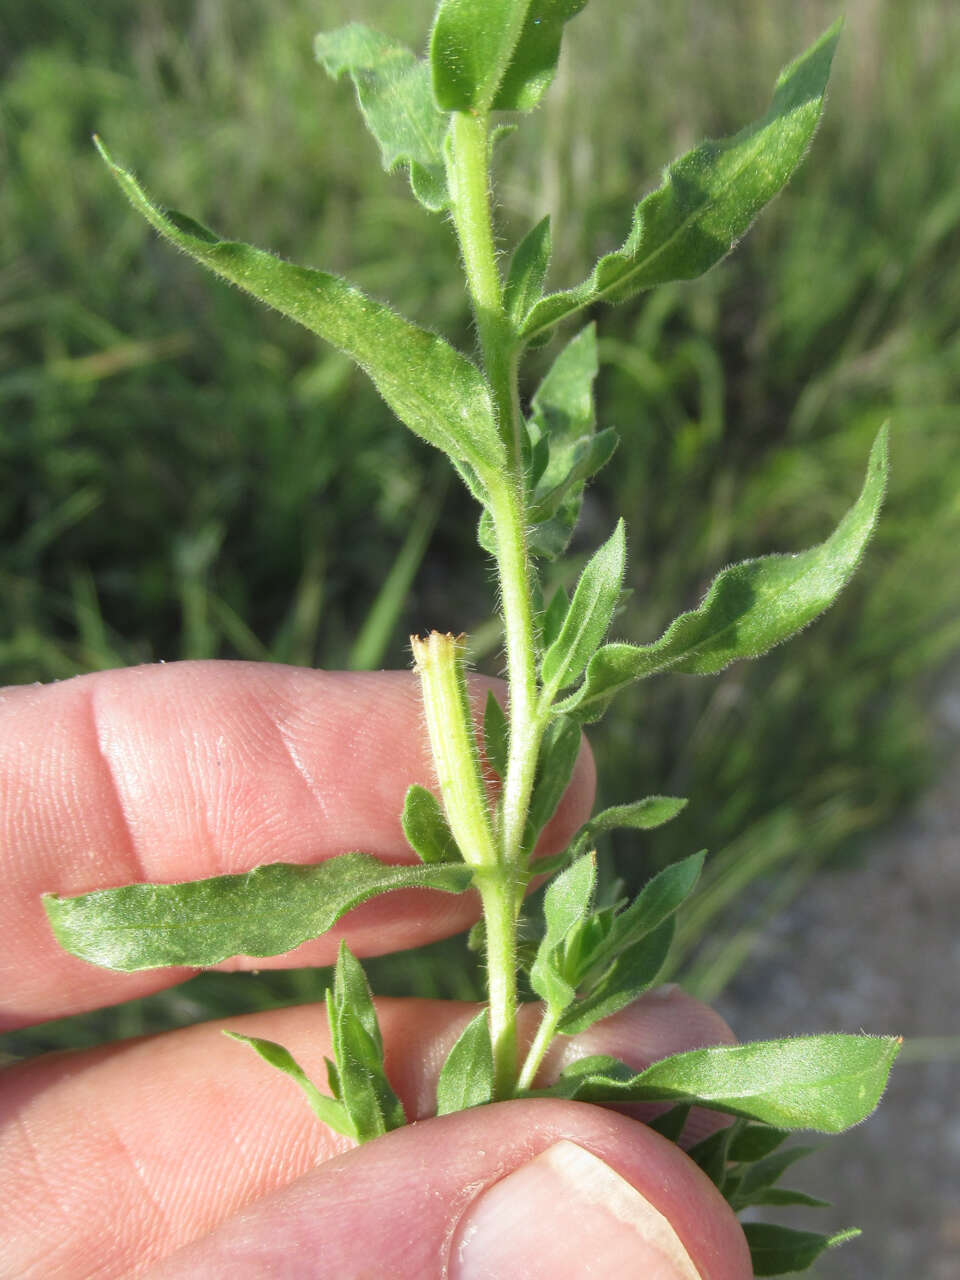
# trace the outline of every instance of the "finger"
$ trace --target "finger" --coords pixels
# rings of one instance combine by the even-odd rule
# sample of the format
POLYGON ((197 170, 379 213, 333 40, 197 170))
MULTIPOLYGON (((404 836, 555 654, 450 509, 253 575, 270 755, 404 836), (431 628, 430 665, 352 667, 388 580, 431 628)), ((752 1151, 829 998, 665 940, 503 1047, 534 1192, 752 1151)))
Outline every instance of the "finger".
MULTIPOLYGON (((211 1230, 221 1221, 353 1145, 316 1122, 294 1085, 269 1069, 251 1052, 207 1025, 102 1050, 55 1056, 8 1070, 0 1094, 0 1164, 6 1189, 0 1197, 0 1231, 10 1275, 125 1277, 211 1230)), ((389 1074, 411 1120, 433 1114, 437 1074, 452 1043, 476 1010, 473 1006, 411 1000, 378 1001, 389 1074)), ((733 1037, 717 1014, 676 990, 664 997, 650 996, 577 1038, 577 1053, 614 1053, 638 1070, 657 1058, 707 1043, 729 1042, 733 1037)), ((284 1043, 314 1081, 323 1082, 330 1047, 323 1008, 284 1010, 229 1020, 231 1028, 284 1043)), ((524 1037, 532 1037, 538 1007, 524 1007, 524 1037)), ((562 1062, 556 1057, 547 1071, 555 1074, 562 1062)))
POLYGON ((750 1280, 753 1273, 746 1244, 732 1211, 706 1176, 676 1146, 637 1122, 596 1107, 544 1099, 498 1105, 455 1114, 396 1131, 372 1145, 344 1154, 252 1207, 150 1273, 158 1280, 217 1277, 245 1280, 271 1274, 325 1278, 389 1276, 395 1280, 578 1280, 587 1273, 619 1280, 750 1280))
MULTIPOLYGON (((433 774, 416 679, 409 673, 329 673, 263 664, 192 662, 99 673, 54 685, 0 690, 0 867, 5 891, 0 903, 0 1030, 146 994, 183 980, 192 971, 171 969, 124 975, 94 968, 60 951, 42 911, 42 892, 68 895, 140 881, 168 882, 241 872, 268 861, 316 862, 357 848, 392 862, 417 861, 402 835, 400 815, 406 790, 413 781, 431 785, 433 774)), ((421 891, 390 894, 356 909, 331 933, 280 958, 229 960, 225 969, 333 963, 341 936, 360 954, 378 954, 421 944, 468 928, 479 912, 474 896, 421 891)), ((543 836, 541 851, 558 851, 590 811, 594 778, 592 759, 584 748, 567 794, 543 836)), ((478 714, 490 682, 477 679, 478 714)))

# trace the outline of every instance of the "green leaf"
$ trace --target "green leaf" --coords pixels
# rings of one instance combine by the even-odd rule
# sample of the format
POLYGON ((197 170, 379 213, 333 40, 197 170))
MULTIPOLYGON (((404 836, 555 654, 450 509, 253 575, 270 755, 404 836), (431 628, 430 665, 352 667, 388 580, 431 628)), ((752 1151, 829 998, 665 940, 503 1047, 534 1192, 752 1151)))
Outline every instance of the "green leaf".
POLYGON ((575 996, 575 988, 561 972, 559 951, 565 938, 575 926, 589 915, 596 879, 596 860, 592 855, 580 859, 560 875, 549 886, 544 896, 545 934, 539 945, 530 973, 532 989, 545 1000, 554 1012, 561 1010, 571 1003, 575 996))
POLYGON ((461 857, 440 804, 433 793, 418 784, 412 784, 407 791, 401 821, 405 836, 410 846, 426 864, 453 863, 461 857))
POLYGON ((817 1149, 813 1147, 792 1147, 777 1152, 746 1166, 739 1179, 736 1194, 734 1207, 738 1208, 758 1202, 755 1198, 758 1194, 772 1188, 788 1168, 817 1149))
POLYGON ((440 0, 430 41, 430 54, 435 100, 443 110, 482 114, 490 109, 521 34, 530 0, 440 0))
POLYGON ((581 745, 581 733, 577 722, 559 717, 550 723, 544 735, 538 760, 536 777, 529 808, 524 841, 525 851, 529 853, 533 849, 539 834, 553 815, 572 776, 581 745))
POLYGON ((509 731, 507 718, 499 702, 492 691, 488 691, 483 723, 485 755, 490 766, 501 780, 506 777, 509 745, 509 731))
POLYGON ((812 1129, 835 1134, 858 1123, 874 1111, 901 1043, 893 1038, 829 1034, 732 1046, 715 1046, 672 1056, 629 1078, 602 1073, 594 1078, 579 1074, 575 1093, 563 1095, 594 1102, 671 1101, 701 1105, 789 1129, 812 1129))
POLYGON ((504 291, 504 306, 513 324, 519 329, 529 311, 541 297, 552 250, 550 219, 548 214, 526 234, 517 247, 512 257, 504 291))
POLYGON ((790 1131, 763 1124, 749 1124, 740 1130, 730 1148, 730 1159, 736 1162, 752 1162, 762 1159, 778 1148, 790 1135, 790 1131))
POLYGON ((405 425, 461 465, 466 464, 481 473, 502 469, 506 459, 485 382, 476 366, 437 335, 419 328, 336 276, 311 268, 299 267, 251 246, 221 239, 191 219, 154 205, 132 175, 114 163, 98 139, 98 148, 125 194, 157 231, 208 268, 314 332, 348 355, 370 376, 381 395, 405 425))
POLYGON ((674 936, 675 922, 671 918, 654 931, 623 950, 589 994, 568 1008, 558 1024, 558 1032, 568 1036, 578 1034, 596 1022, 624 1008, 654 985, 666 961, 674 936))
POLYGON ((654 876, 626 909, 615 916, 609 936, 597 956, 591 958, 591 964, 603 963, 621 949, 632 944, 658 928, 679 909, 693 890, 699 878, 706 854, 701 851, 668 866, 654 876))
POLYGON ((272 1041, 225 1030, 224 1035, 241 1043, 249 1045, 262 1059, 294 1080, 304 1093, 311 1108, 322 1123, 340 1133, 352 1138, 357 1136, 344 1106, 337 1100, 321 1093, 286 1049, 272 1041))
POLYGON ((681 1104, 673 1107, 662 1114, 647 1122, 648 1126, 674 1143, 679 1143, 686 1125, 691 1110, 689 1106, 681 1104))
POLYGON ((535 108, 553 79, 559 57, 564 24, 585 8, 587 0, 530 0, 524 25, 512 58, 500 83, 493 105, 496 110, 530 111, 535 108))
POLYGON ((542 639, 543 647, 549 647, 556 639, 558 635, 569 610, 569 599, 563 587, 558 586, 544 612, 541 619, 542 639))
POLYGON ((805 627, 831 605, 855 571, 876 524, 888 477, 886 426, 879 433, 872 448, 865 483, 857 501, 825 542, 795 555, 773 555, 743 562, 719 573, 698 609, 680 615, 657 642, 641 647, 615 643, 601 648, 589 662, 584 684, 554 709, 586 723, 598 719, 619 690, 633 681, 669 670, 693 674, 713 674, 737 659, 759 656, 805 627))
POLYGON ((546 296, 529 312, 521 335, 531 341, 568 316, 597 301, 620 302, 643 290, 669 281, 691 279, 701 275, 724 256, 749 227, 758 213, 785 185, 802 160, 818 124, 830 68, 841 25, 838 21, 811 47, 780 74, 769 111, 762 119, 731 137, 720 141, 708 140, 669 165, 660 188, 646 196, 636 208, 631 232, 621 249, 602 258, 589 278, 576 288, 546 296))
POLYGON ((443 147, 450 118, 438 109, 433 97, 429 63, 418 59, 403 45, 357 22, 316 36, 314 47, 317 59, 334 80, 349 72, 366 123, 380 147, 383 166, 388 172, 403 164, 409 165, 411 186, 417 199, 434 212, 449 205, 443 147))
POLYGON ((390 865, 364 853, 348 853, 316 865, 268 864, 245 873, 176 884, 140 884, 95 891, 74 897, 44 894, 44 906, 57 940, 65 950, 91 963, 126 972, 171 965, 195 967, 214 965, 234 955, 267 956, 283 953, 327 931, 347 911, 374 896, 394 889, 431 888, 454 893, 464 892, 471 883, 472 871, 461 863, 429 866, 390 865))
POLYGON ((437 1115, 444 1115, 491 1102, 494 1096, 495 1078, 493 1054, 486 1011, 482 1010, 472 1019, 453 1046, 441 1070, 437 1086, 437 1115))
POLYGON ((333 990, 327 991, 327 1006, 341 1100, 353 1126, 357 1140, 362 1143, 404 1125, 407 1121, 402 1105, 390 1085, 385 1072, 383 1043, 370 989, 361 966, 342 941, 335 971, 333 990))
POLYGON ((598 835, 617 829, 654 829, 670 821, 686 807, 688 800, 676 797, 651 796, 629 804, 610 807, 591 818, 576 834, 573 844, 576 849, 584 849, 593 844, 598 835))
POLYGON ((625 569, 625 524, 620 518, 612 535, 589 560, 580 577, 568 612, 559 635, 544 655, 541 671, 543 683, 552 693, 567 687, 579 677, 606 634, 619 598, 625 569))
POLYGON ((610 428, 596 436, 593 385, 599 369, 595 326, 591 323, 578 333, 560 352, 533 396, 528 431, 535 452, 547 444, 546 464, 535 473, 530 501, 532 528, 529 542, 532 553, 552 559, 562 554, 579 519, 584 485, 609 460, 618 444, 617 432, 610 428))
POLYGON ((689 1149, 687 1154, 710 1179, 721 1192, 726 1194, 729 1170, 728 1165, 728 1153, 736 1128, 743 1121, 737 1121, 733 1125, 722 1128, 712 1133, 689 1149))
POLYGON ((827 1236, 764 1223, 744 1223, 743 1228, 750 1250, 755 1276, 762 1277, 796 1272, 808 1269, 824 1251, 858 1236, 860 1231, 853 1229, 827 1236))
POLYGON ((751 1195, 748 1201, 744 1203, 744 1207, 754 1206, 825 1208, 830 1207, 830 1202, 803 1192, 777 1187, 769 1187, 751 1195))

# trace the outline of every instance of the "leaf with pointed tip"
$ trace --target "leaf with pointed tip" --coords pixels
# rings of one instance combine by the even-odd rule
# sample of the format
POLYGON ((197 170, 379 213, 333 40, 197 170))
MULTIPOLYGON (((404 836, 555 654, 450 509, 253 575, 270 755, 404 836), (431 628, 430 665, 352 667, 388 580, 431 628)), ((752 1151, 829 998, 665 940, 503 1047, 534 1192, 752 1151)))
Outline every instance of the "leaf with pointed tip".
POLYGON ((354 84, 359 104, 367 126, 380 146, 383 168, 389 172, 402 164, 409 165, 411 186, 417 199, 427 208, 435 212, 449 205, 443 146, 449 123, 448 115, 437 108, 432 92, 430 66, 401 44, 358 22, 316 36, 314 46, 316 58, 334 80, 348 72, 354 84))
POLYGON ((747 1124, 736 1136, 730 1150, 730 1159, 736 1162, 753 1162, 764 1158, 778 1148, 790 1135, 790 1131, 763 1124, 747 1124))
POLYGON ((462 863, 430 866, 390 865, 364 853, 348 853, 315 865, 267 864, 245 873, 176 884, 137 884, 70 897, 44 894, 43 904, 57 940, 65 950, 93 964, 127 972, 166 966, 207 967, 235 955, 266 956, 282 954, 330 929, 346 912, 370 898, 395 889, 430 888, 459 894, 469 888, 473 872, 462 863))
POLYGON ((682 1104, 673 1107, 664 1113, 647 1122, 648 1126, 672 1142, 679 1143, 683 1133, 691 1108, 687 1105, 682 1104))
POLYGON ((490 766, 501 780, 506 777, 509 745, 509 731, 507 719, 502 707, 492 691, 488 691, 483 723, 485 755, 490 766))
MULTIPOLYGON (((543 483, 537 485, 530 513, 531 522, 538 525, 555 518, 571 498, 577 499, 577 513, 579 509, 579 496, 586 482, 594 477, 609 462, 620 443, 620 436, 614 428, 606 428, 595 435, 585 436, 575 441, 569 450, 562 451, 569 470, 549 488, 543 483)), ((543 540, 543 534, 535 528, 534 536, 543 540)))
POLYGON ((826 1208, 831 1206, 830 1202, 803 1192, 777 1187, 769 1187, 751 1195, 748 1201, 744 1202, 743 1207, 754 1206, 826 1208))
POLYGON ((603 964, 621 949, 634 943, 656 929, 677 912, 692 892, 699 878, 706 854, 704 850, 668 866, 651 878, 631 904, 615 916, 611 930, 599 954, 591 958, 591 965, 603 964))
POLYGON ((740 1175, 735 1196, 731 1202, 737 1210, 750 1204, 757 1203, 754 1197, 774 1186, 786 1170, 798 1161, 813 1153, 817 1148, 807 1146, 803 1147, 792 1147, 774 1153, 746 1166, 740 1175))
POLYGON ((401 821, 404 833, 408 843, 425 864, 452 863, 460 859, 460 854, 440 804, 433 793, 418 784, 412 784, 407 791, 401 821))
POLYGON ((654 829, 670 821, 686 807, 688 800, 679 797, 651 796, 632 803, 608 808, 591 818, 577 833, 572 843, 575 850, 585 849, 595 843, 597 835, 617 829, 654 829))
POLYGON ((541 668, 542 682, 551 695, 574 682, 581 674, 606 634, 619 598, 624 574, 626 550, 624 521, 620 518, 612 535, 591 558, 583 570, 559 635, 545 653, 541 668))
POLYGON ((611 1015, 626 1007, 655 984, 668 956, 675 932, 675 921, 669 918, 658 928, 622 950, 607 971, 588 994, 569 1007, 558 1024, 558 1032, 568 1036, 578 1034, 598 1021, 611 1015))
POLYGON ((733 1125, 724 1127, 712 1133, 689 1149, 687 1154, 710 1179, 722 1193, 726 1193, 729 1173, 728 1162, 728 1152, 737 1127, 743 1121, 736 1121, 733 1125))
POLYGON ((697 278, 725 256, 763 208, 786 184, 802 160, 817 127, 841 22, 836 23, 780 74, 769 111, 761 120, 723 141, 708 140, 668 165, 662 185, 643 199, 636 208, 630 234, 621 249, 602 258, 589 278, 578 287, 546 296, 528 314, 521 336, 533 340, 568 316, 597 301, 622 302, 644 289, 671 281, 697 278))
POLYGON ((360 963, 341 941, 332 990, 327 990, 327 1007, 341 1100, 355 1132, 356 1139, 362 1143, 406 1124, 406 1117, 402 1106, 386 1076, 382 1038, 369 986, 360 963))
POLYGON ((712 674, 738 659, 759 656, 804 628, 830 606, 854 574, 875 527, 887 482, 887 427, 882 428, 874 442, 861 495, 825 542, 795 555, 773 555, 743 562, 719 573, 698 609, 679 615, 657 642, 643 646, 612 644, 601 647, 588 664, 585 682, 570 696, 554 706, 556 711, 587 723, 600 717, 618 691, 633 681, 668 670, 692 674, 712 674))
POLYGON ((487 1014, 484 1009, 474 1017, 455 1042, 440 1072, 437 1087, 437 1116, 444 1115, 493 1101, 495 1084, 494 1061, 487 1014))
POLYGON ((575 988, 560 971, 558 952, 570 931, 589 914, 596 881, 596 859, 589 855, 580 859, 549 884, 544 899, 546 931, 539 945, 530 973, 531 986, 548 1004, 554 1012, 564 1009, 575 998, 575 988))
POLYGON ((536 777, 530 803, 524 838, 524 850, 531 852, 538 836, 555 811, 571 778, 580 751, 581 733, 578 724, 560 717, 551 722, 544 735, 538 760, 536 777))
POLYGON ((437 102, 443 109, 481 113, 492 109, 529 111, 536 106, 554 76, 564 24, 584 7, 586 0, 442 0, 436 15, 430 47, 434 90, 437 102))
POLYGON ((515 327, 520 327, 528 312, 542 296, 544 282, 549 265, 552 249, 550 218, 548 214, 526 234, 513 253, 504 290, 504 306, 515 327))
POLYGON ((321 1093, 286 1049, 271 1041, 225 1030, 225 1036, 249 1046, 267 1063, 293 1079, 303 1092, 311 1108, 322 1123, 340 1133, 356 1139, 356 1133, 345 1108, 339 1101, 321 1093))
POLYGON ((546 648, 553 644, 558 635, 569 610, 569 599, 563 587, 559 586, 552 596, 542 615, 541 625, 543 646, 546 648))
POLYGON ((750 1251, 755 1277, 763 1277, 796 1272, 808 1269, 823 1252, 857 1237, 861 1233, 855 1228, 829 1236, 763 1223, 744 1223, 743 1227, 750 1251))
POLYGON ((566 1071, 559 1080, 561 1095, 594 1102, 670 1101, 703 1106, 790 1129, 811 1129, 834 1134, 862 1121, 877 1105, 901 1042, 895 1038, 828 1034, 694 1050, 664 1059, 636 1075, 624 1076, 622 1063, 613 1074, 607 1067, 591 1077, 580 1063, 571 1093, 566 1071))
MULTIPOLYGON (((531 403, 533 423, 556 445, 568 447, 585 434, 591 433, 595 425, 593 385, 599 370, 599 365, 595 323, 591 322, 576 334, 561 350, 537 388, 531 403)), ((563 462, 554 460, 552 467, 559 469, 563 467, 563 462)))
POLYGON ((476 366, 437 335, 420 328, 336 276, 311 268, 300 267, 246 244, 224 240, 191 219, 153 204, 131 173, 116 165, 98 139, 97 147, 129 200, 158 232, 209 269, 324 338, 355 361, 371 378, 381 395, 405 425, 460 464, 467 464, 481 474, 505 466, 505 450, 499 435, 485 381, 476 366))

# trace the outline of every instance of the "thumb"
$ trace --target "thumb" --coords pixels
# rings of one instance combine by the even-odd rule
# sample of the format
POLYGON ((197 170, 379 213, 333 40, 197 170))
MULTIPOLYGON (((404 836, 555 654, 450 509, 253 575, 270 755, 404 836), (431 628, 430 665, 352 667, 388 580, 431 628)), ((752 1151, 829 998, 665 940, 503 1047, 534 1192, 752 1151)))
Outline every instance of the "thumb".
POLYGON ((498 1104, 417 1123, 334 1159, 237 1215, 151 1271, 154 1280, 193 1277, 239 1280, 267 1275, 343 1280, 390 1276, 394 1280, 576 1280, 590 1273, 611 1280, 750 1280, 753 1274, 747 1246, 734 1215, 708 1178, 674 1145, 634 1119, 584 1104, 541 1099, 498 1104))

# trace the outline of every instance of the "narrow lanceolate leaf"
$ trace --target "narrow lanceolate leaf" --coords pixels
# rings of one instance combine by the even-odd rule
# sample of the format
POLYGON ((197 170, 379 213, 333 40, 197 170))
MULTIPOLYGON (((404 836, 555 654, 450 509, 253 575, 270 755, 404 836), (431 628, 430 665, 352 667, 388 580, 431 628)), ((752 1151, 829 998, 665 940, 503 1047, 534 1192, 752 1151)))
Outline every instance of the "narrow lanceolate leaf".
POLYGON ((606 634, 620 595, 625 567, 625 527, 621 518, 612 536, 593 556, 583 570, 559 635, 544 655, 541 672, 544 686, 552 692, 561 690, 575 681, 581 674, 606 634))
POLYGON ((548 648, 556 639, 558 635, 569 610, 569 599, 563 587, 559 586, 553 594, 542 615, 541 624, 543 645, 548 648))
POLYGON ((761 1277, 793 1273, 808 1269, 824 1251, 856 1238, 861 1232, 853 1229, 827 1236, 765 1223, 745 1223, 743 1227, 750 1251, 755 1277, 761 1277))
POLYGON ((530 341, 571 314, 599 300, 617 303, 640 291, 669 281, 696 278, 720 260, 744 233, 762 208, 782 189, 801 162, 818 123, 840 26, 839 21, 780 75, 769 111, 762 119, 728 139, 706 141, 668 166, 662 186, 644 198, 635 211, 632 229, 621 249, 602 258, 589 278, 577 288, 546 296, 529 312, 522 333, 530 341))
POLYGON ((351 1138, 356 1138, 356 1132, 344 1106, 337 1100, 321 1093, 286 1049, 272 1041, 227 1031, 223 1033, 241 1043, 249 1045, 262 1059, 294 1080, 303 1092, 309 1105, 319 1120, 330 1128, 351 1138))
POLYGON ((564 25, 585 8, 587 0, 530 0, 524 24, 512 58, 500 83, 493 105, 496 110, 530 111, 535 108, 553 79, 559 57, 564 25))
POLYGON ((495 1080, 493 1055, 486 1010, 483 1010, 472 1019, 453 1046, 441 1070, 437 1086, 437 1115, 444 1115, 493 1101, 495 1080))
POLYGON ((655 930, 623 950, 590 993, 570 1006, 558 1024, 558 1032, 568 1036, 578 1034, 598 1021, 611 1015, 626 1007, 654 985, 667 959, 674 935, 675 923, 671 918, 655 930))
POLYGON ((704 863, 705 850, 665 867, 651 879, 632 903, 615 917, 609 934, 600 952, 593 958, 592 963, 597 964, 656 929, 677 912, 695 888, 704 863))
POLYGON ((419 328, 338 277, 318 270, 297 266, 249 245, 225 240, 188 217, 153 204, 131 174, 114 163, 98 139, 97 146, 129 200, 160 234, 211 270, 316 333, 353 359, 371 378, 383 398, 407 427, 455 460, 482 473, 502 467, 506 453, 497 430, 486 384, 476 366, 437 335, 419 328))
POLYGON ((512 257, 504 292, 504 306, 514 325, 520 327, 528 312, 542 296, 544 283, 551 256, 552 246, 549 214, 532 228, 519 243, 512 257))
POLYGON ((679 797, 651 796, 629 804, 610 807, 591 818, 576 834, 573 844, 576 849, 585 849, 594 843, 599 834, 620 829, 654 829, 670 821, 686 807, 688 800, 679 797))
POLYGON ((596 435, 593 385, 599 369, 595 326, 591 323, 578 333, 560 352, 534 394, 528 430, 535 458, 542 453, 541 464, 532 476, 530 549, 533 553, 553 560, 564 551, 580 515, 584 485, 609 460, 618 444, 617 433, 611 428, 596 435))
POLYGON ((459 894, 469 887, 473 873, 461 863, 426 866, 388 865, 364 853, 350 853, 310 866, 279 863, 261 866, 247 873, 174 884, 139 884, 97 891, 74 897, 45 894, 44 905, 56 938, 65 950, 91 963, 126 972, 169 965, 196 967, 214 965, 234 955, 269 956, 283 953, 327 931, 346 912, 373 896, 396 889, 431 888, 459 894))
POLYGON ((589 915, 596 881, 596 859, 590 855, 580 859, 551 883, 545 895, 544 906, 546 930, 538 948, 530 973, 532 989, 556 1012, 566 1008, 575 998, 575 987, 561 971, 562 960, 561 947, 568 934, 589 915))
POLYGON ((830 1034, 731 1046, 717 1046, 679 1054, 661 1061, 627 1079, 620 1063, 615 1073, 605 1068, 590 1076, 587 1064, 577 1064, 574 1091, 563 1095, 590 1102, 667 1101, 700 1105, 788 1129, 808 1129, 831 1133, 840 1132, 865 1119, 877 1106, 901 1043, 896 1038, 830 1034))
POLYGON ((414 784, 407 790, 401 821, 405 836, 408 842, 424 863, 435 864, 456 862, 460 855, 442 808, 433 793, 418 784, 414 784))
POLYGON ((499 778, 506 778, 509 744, 509 731, 507 718, 497 698, 489 690, 485 708, 483 726, 485 756, 490 766, 499 778))
POLYGON ((570 780, 580 749, 581 735, 578 723, 561 717, 551 722, 543 738, 528 816, 524 845, 527 852, 531 851, 540 832, 552 816, 570 780))
POLYGON ((586 723, 599 718, 617 692, 633 681, 669 670, 693 674, 712 674, 735 660, 759 656, 806 626, 830 606, 853 575, 875 528, 887 481, 887 427, 882 428, 872 448, 865 482, 859 498, 825 543, 793 555, 772 555, 731 566, 717 576, 699 607, 678 617, 658 641, 648 645, 607 644, 589 662, 584 683, 569 697, 556 705, 556 710, 586 723))
POLYGON ((333 988, 327 990, 327 1006, 339 1094, 358 1141, 362 1143, 404 1125, 406 1121, 404 1110, 386 1076, 383 1043, 370 989, 360 964, 342 941, 335 971, 333 988))
POLYGON ((432 91, 429 63, 419 59, 403 45, 357 22, 316 36, 314 48, 317 59, 334 80, 346 73, 351 76, 365 122, 379 145, 384 168, 390 172, 403 163, 409 166, 411 185, 416 198, 430 210, 440 210, 449 203, 442 149, 450 118, 437 108, 432 91))

